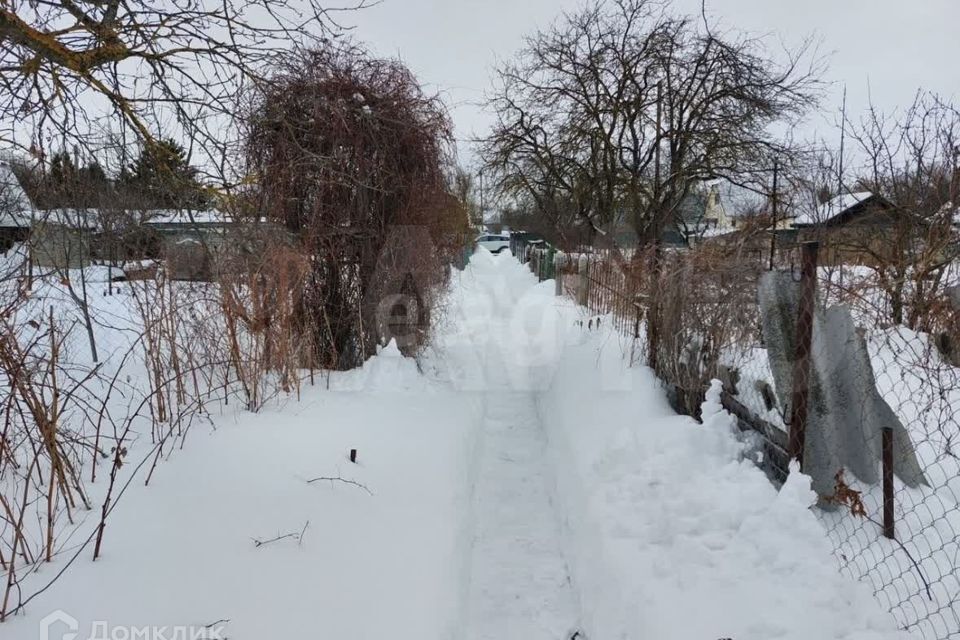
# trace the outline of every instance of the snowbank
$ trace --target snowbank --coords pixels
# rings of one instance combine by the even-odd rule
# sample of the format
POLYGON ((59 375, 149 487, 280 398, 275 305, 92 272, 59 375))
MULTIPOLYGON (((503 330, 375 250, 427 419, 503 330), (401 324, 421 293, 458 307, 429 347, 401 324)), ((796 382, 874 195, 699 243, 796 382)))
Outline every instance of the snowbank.
POLYGON ((620 344, 601 332, 564 351, 551 387, 540 397, 540 408, 548 428, 558 473, 558 491, 566 517, 570 557, 582 601, 586 629, 590 637, 679 639, 728 637, 743 640, 838 638, 863 640, 902 637, 865 585, 854 583, 838 573, 823 529, 809 508, 814 498, 808 479, 794 472, 779 495, 760 470, 740 456, 743 449, 733 433, 732 419, 720 408, 715 387, 704 406, 704 424, 673 414, 649 369, 626 367, 620 344), (614 369, 618 372, 619 384, 611 384, 614 369))
MULTIPOLYGON (((2 638, 37 638, 41 619, 59 609, 78 621, 81 640, 87 638, 95 621, 107 621, 110 629, 181 627, 193 630, 222 619, 225 637, 253 640, 294 637, 417 640, 454 637, 460 603, 457 590, 466 543, 471 436, 480 418, 480 405, 470 396, 439 386, 421 394, 424 379, 412 361, 387 348, 365 364, 363 373, 332 374, 330 389, 305 386, 299 403, 290 398, 258 413, 227 414, 214 419, 214 428, 195 427, 185 448, 158 469, 149 487, 134 486, 111 518, 102 559, 93 564, 86 553, 50 589, 31 604, 26 614, 0 626, 2 638), (348 460, 350 448, 359 450, 357 465, 348 460)), ((63 564, 58 560, 30 579, 34 585, 53 577, 63 564)), ((94 527, 97 514, 90 513, 85 528, 94 527)))

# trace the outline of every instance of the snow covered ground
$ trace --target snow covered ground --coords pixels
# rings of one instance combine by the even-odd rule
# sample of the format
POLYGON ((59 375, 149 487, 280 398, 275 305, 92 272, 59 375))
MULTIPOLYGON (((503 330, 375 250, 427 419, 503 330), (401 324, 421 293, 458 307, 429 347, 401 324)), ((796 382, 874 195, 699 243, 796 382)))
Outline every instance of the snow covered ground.
MULTIPOLYGON (((869 268, 849 267, 821 268, 819 284, 828 304, 847 304, 865 335, 878 391, 908 431, 929 485, 911 489, 895 478, 895 514, 896 542, 883 538, 881 526, 883 501, 882 487, 861 482, 848 471, 845 479, 861 496, 868 519, 851 514, 849 509, 816 512, 827 530, 835 556, 844 573, 870 584, 880 602, 891 611, 900 625, 926 640, 938 640, 960 634, 960 579, 957 575, 960 552, 960 462, 953 450, 960 434, 960 370, 943 359, 929 335, 889 324, 887 304, 869 268)), ((765 348, 755 345, 729 356, 728 363, 740 371, 738 400, 769 423, 787 432, 780 406, 768 410, 757 384, 763 382, 773 391, 775 385, 765 348)))
MULTIPOLYGON (((103 558, 92 564, 85 556, 46 593, 29 606, 27 617, 12 620, 0 635, 12 638, 36 638, 39 620, 57 608, 80 621, 81 636, 97 621, 107 621, 112 629, 144 626, 195 629, 223 620, 224 637, 253 639, 299 637, 376 639, 452 637, 459 600, 451 586, 459 581, 467 500, 465 471, 469 466, 469 436, 477 427, 480 406, 467 395, 422 387, 414 364, 391 351, 372 361, 365 371, 332 380, 332 390, 306 389, 301 402, 291 401, 258 414, 241 413, 217 419, 216 430, 194 431, 183 451, 159 468, 149 488, 131 489, 150 495, 128 496, 113 517, 103 558), (337 480, 308 482, 316 477, 341 477, 363 488, 337 480), (349 449, 358 449, 358 464, 348 462, 349 449)), ((35 578, 44 579, 59 568, 56 563, 35 578)))
POLYGON ((617 341, 601 333, 565 351, 550 389, 539 401, 551 432, 552 448, 560 475, 574 575, 580 585, 586 626, 596 638, 900 638, 891 618, 881 610, 865 586, 838 575, 822 528, 809 508, 816 500, 805 477, 794 472, 779 495, 755 464, 741 458, 745 447, 737 440, 732 418, 720 409, 716 387, 704 407, 704 425, 673 413, 648 368, 626 368, 617 341), (583 376, 591 367, 605 371, 603 375, 583 376))
MULTIPOLYGON (((192 432, 183 451, 161 465, 149 487, 136 486, 112 516, 104 555, 96 564, 82 557, 20 615, 0 628, 2 638, 61 638, 69 626, 59 621, 50 635, 39 635, 43 618, 58 609, 77 621, 82 640, 97 620, 116 630, 154 626, 220 629, 233 640, 310 637, 358 640, 566 640, 574 634, 595 640, 825 638, 875 640, 903 637, 867 588, 838 574, 823 529, 809 508, 814 498, 804 477, 794 473, 779 494, 743 454, 729 418, 712 399, 705 407, 705 425, 673 414, 649 369, 627 366, 620 340, 605 321, 597 330, 569 300, 553 297, 553 282, 540 283, 510 255, 478 253, 464 272, 455 274, 443 323, 419 365, 389 346, 358 371, 330 376, 330 386, 304 387, 300 401, 282 398, 257 414, 228 412, 192 432), (358 449, 357 465, 347 460, 349 449, 358 449)), ((32 579, 48 579, 64 565, 59 558, 32 579)))

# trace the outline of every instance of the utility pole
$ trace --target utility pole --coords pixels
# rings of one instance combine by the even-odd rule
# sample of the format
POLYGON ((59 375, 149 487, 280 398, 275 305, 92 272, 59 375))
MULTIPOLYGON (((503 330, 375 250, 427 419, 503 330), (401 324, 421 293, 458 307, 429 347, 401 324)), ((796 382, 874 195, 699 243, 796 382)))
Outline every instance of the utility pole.
POLYGON ((845 133, 846 115, 847 92, 846 85, 844 87, 841 116, 841 133, 839 151, 838 177, 837 192, 837 197, 843 193, 844 159, 845 133))
MULTIPOLYGON (((846 115, 847 93, 846 84, 844 89, 841 116, 841 133, 839 150, 838 169, 837 175, 838 180, 836 196, 838 197, 844 193, 844 156, 846 115)), ((844 273, 843 263, 839 267, 839 278, 840 286, 843 287, 844 273)))
POLYGON ((483 227, 485 223, 484 189, 483 182, 483 167, 479 171, 479 197, 481 232, 483 231, 483 227))
POLYGON ((775 158, 773 168, 772 214, 771 238, 769 270, 773 270, 775 266, 776 239, 778 215, 778 179, 779 167, 778 160, 775 158))
POLYGON ((655 200, 658 205, 659 201, 660 179, 661 132, 662 110, 662 81, 658 81, 657 86, 656 117, 656 130, 655 139, 656 143, 655 150, 655 175, 654 186, 655 200))

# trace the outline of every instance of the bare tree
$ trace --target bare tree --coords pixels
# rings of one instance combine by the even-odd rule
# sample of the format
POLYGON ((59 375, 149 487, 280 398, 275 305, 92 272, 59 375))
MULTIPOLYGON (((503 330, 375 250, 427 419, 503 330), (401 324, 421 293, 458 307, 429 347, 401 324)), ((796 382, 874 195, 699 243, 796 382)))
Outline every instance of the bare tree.
POLYGON ((872 282, 884 293, 889 312, 888 321, 929 332, 930 313, 943 295, 950 266, 960 255, 960 244, 956 225, 960 192, 960 110, 934 94, 919 93, 910 107, 900 114, 885 114, 872 107, 859 122, 848 123, 849 135, 866 159, 866 166, 855 183, 845 188, 849 191, 874 193, 882 199, 883 207, 877 207, 858 224, 845 231, 830 235, 829 240, 836 248, 852 256, 873 274, 872 282))
MULTIPOLYGON (((94 145, 93 133, 130 131, 139 142, 150 144, 159 137, 160 123, 179 125, 178 138, 199 142, 188 149, 209 156, 206 166, 225 174, 224 134, 244 85, 263 81, 270 62, 293 47, 308 46, 336 36, 341 30, 335 19, 337 10, 326 9, 319 0, 186 0, 180 1, 150 0, 133 3, 116 0, 13 0, 0 7, 0 138, 41 155, 50 141, 65 147, 94 145), (24 122, 30 123, 37 134, 30 140, 23 139, 24 122)), ((353 10, 362 7, 366 0, 357 0, 353 10)))
POLYGON ((567 15, 555 26, 528 39, 517 60, 500 67, 491 103, 499 119, 484 147, 484 157, 504 194, 532 199, 542 214, 563 225, 572 217, 593 234, 611 224, 628 224, 643 241, 654 241, 662 229, 674 221, 677 208, 694 184, 719 177, 752 187, 763 184, 773 158, 789 151, 772 127, 789 124, 817 102, 820 65, 809 40, 782 54, 783 63, 774 61, 763 41, 734 33, 721 34, 689 17, 674 15, 667 4, 650 0, 601 0, 578 12, 567 15))

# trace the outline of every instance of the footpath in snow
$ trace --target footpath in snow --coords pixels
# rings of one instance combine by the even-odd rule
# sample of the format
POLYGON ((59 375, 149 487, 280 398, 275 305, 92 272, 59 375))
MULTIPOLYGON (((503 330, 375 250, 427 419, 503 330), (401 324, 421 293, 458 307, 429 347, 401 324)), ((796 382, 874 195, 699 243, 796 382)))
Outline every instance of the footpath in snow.
POLYGON ((483 419, 477 439, 471 520, 473 531, 469 541, 470 554, 463 607, 465 615, 462 636, 466 640, 566 640, 573 632, 579 616, 561 538, 560 518, 555 507, 553 470, 548 458, 546 434, 541 424, 531 384, 538 372, 535 362, 524 356, 522 350, 531 344, 518 338, 514 312, 516 303, 528 288, 531 275, 520 273, 515 281, 502 280, 498 262, 477 260, 466 278, 461 281, 461 290, 471 302, 466 308, 487 307, 478 318, 460 317, 461 326, 469 329, 470 342, 463 345, 478 369, 476 379, 483 386, 483 419))
MULTIPOLYGON (((794 474, 779 494, 743 454, 730 419, 713 400, 704 407, 705 424, 673 414, 649 369, 630 365, 620 337, 586 318, 570 301, 553 296, 553 282, 539 283, 515 258, 481 253, 453 277, 445 316, 419 365, 389 346, 360 370, 342 374, 257 414, 224 412, 209 429, 192 431, 185 448, 158 468, 148 489, 135 482, 111 519, 104 556, 94 564, 84 555, 19 617, 0 626, 0 639, 86 640, 95 624, 120 638, 132 628, 203 628, 216 622, 230 640, 288 638, 354 640, 566 640, 574 633, 591 640, 748 640, 797 639, 885 640, 903 637, 864 585, 840 577, 821 526, 809 509, 814 497, 804 476, 794 474), (75 630, 60 624, 45 636, 40 621, 58 609, 75 621, 75 630), (346 459, 349 449, 358 448, 358 465, 346 459), (357 482, 361 487, 338 480, 307 482, 321 476, 357 482)), ((67 561, 60 557, 29 580, 44 585, 67 561)))
POLYGON ((560 522, 554 507, 552 473, 546 459, 546 442, 534 402, 526 393, 505 392, 489 394, 478 447, 477 476, 474 488, 474 532, 472 536, 464 640, 496 640, 512 638, 535 640, 566 639, 577 622, 578 614, 567 563, 562 550, 560 522))
MULTIPOLYGON (((553 637, 566 622, 593 640, 835 638, 873 640, 904 637, 865 587, 839 575, 824 533, 809 507, 816 501, 807 478, 795 473, 779 493, 743 453, 732 418, 721 409, 716 388, 704 408, 704 425, 674 413, 650 370, 629 364, 630 346, 609 329, 610 321, 591 322, 571 301, 553 296, 554 282, 540 283, 511 256, 476 255, 453 291, 459 323, 462 355, 472 352, 468 345, 483 344, 482 356, 474 366, 452 367, 463 390, 480 383, 501 406, 492 425, 487 413, 476 490, 481 508, 476 512, 478 535, 472 561, 492 564, 482 572, 480 592, 502 597, 478 600, 475 587, 469 602, 483 613, 460 637, 515 639, 553 637), (542 562, 541 580, 526 580, 527 594, 515 593, 524 571, 537 567, 542 562), (561 520, 559 550, 546 506, 551 496, 553 517, 561 520), (567 589, 558 589, 561 557, 568 572, 567 589), (515 617, 538 601, 542 606, 525 619, 515 617), (503 520, 501 535, 490 539, 489 528, 503 520), (526 529, 515 513, 529 509, 526 529), (484 504, 491 487, 496 505, 484 504), (499 478, 492 482, 484 471, 492 468, 499 478), (499 591, 488 584, 503 575, 499 591), (539 531, 539 544, 526 539, 539 531), (511 597, 524 604, 506 606, 511 597)), ((457 365, 456 348, 448 348, 448 358, 457 365)))

